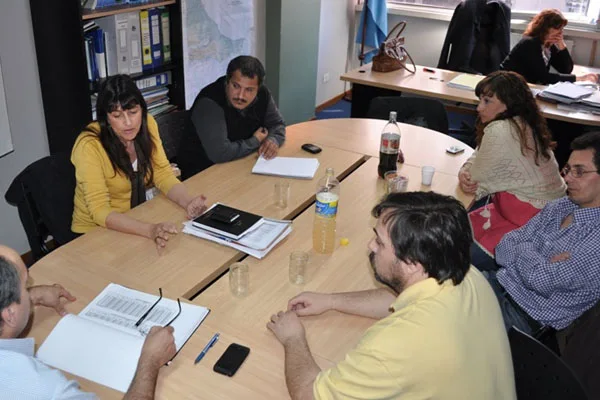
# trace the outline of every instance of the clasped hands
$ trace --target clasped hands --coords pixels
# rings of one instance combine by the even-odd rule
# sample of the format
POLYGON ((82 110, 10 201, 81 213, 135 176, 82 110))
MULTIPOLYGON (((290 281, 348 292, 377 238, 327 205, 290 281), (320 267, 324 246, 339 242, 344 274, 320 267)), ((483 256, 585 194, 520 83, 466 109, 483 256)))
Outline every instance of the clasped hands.
POLYGON ((478 187, 478 183, 472 179, 471 175, 469 171, 463 168, 462 167, 458 175, 459 185, 462 191, 468 194, 473 194, 477 191, 478 187))

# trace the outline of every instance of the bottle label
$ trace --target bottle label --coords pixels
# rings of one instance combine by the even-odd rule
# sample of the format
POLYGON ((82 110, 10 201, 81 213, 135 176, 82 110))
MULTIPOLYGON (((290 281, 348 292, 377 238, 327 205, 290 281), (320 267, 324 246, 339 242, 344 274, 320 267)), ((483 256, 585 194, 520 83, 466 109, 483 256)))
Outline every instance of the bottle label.
POLYGON ((397 154, 400 146, 400 135, 392 133, 383 133, 381 136, 380 152, 386 154, 397 154))
POLYGON ((316 214, 322 217, 333 218, 335 217, 337 213, 339 196, 337 194, 329 192, 322 192, 317 194, 316 203, 316 214))

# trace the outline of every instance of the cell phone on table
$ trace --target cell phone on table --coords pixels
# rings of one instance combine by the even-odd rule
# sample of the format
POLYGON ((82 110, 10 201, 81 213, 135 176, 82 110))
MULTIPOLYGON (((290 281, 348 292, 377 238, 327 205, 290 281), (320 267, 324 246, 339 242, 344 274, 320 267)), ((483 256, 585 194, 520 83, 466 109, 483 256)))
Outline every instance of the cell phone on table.
POLYGON ((234 343, 232 343, 226 350, 214 365, 213 370, 218 373, 226 375, 230 377, 234 375, 245 360, 250 352, 250 348, 234 343))
POLYGON ((232 210, 227 209, 219 207, 216 207, 212 212, 210 216, 211 219, 222 223, 231 224, 239 218, 239 214, 232 210))
POLYGON ((447 152, 451 154, 458 154, 464 152, 464 147, 463 147, 452 145, 446 149, 446 153, 447 152))

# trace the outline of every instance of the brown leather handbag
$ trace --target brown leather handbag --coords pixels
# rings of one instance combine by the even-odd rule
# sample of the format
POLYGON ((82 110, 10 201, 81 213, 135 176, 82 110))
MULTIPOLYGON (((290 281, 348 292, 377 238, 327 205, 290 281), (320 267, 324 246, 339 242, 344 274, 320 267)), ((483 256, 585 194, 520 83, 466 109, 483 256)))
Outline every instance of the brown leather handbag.
POLYGON ((416 73, 416 65, 404 46, 405 40, 403 36, 400 36, 406 26, 406 21, 401 21, 390 31, 385 40, 380 46, 378 54, 373 57, 372 71, 381 72, 389 72, 401 69, 404 69, 411 73, 416 73), (407 68, 407 61, 411 61, 412 69, 407 68), (395 37, 391 37, 396 30, 397 32, 395 37))

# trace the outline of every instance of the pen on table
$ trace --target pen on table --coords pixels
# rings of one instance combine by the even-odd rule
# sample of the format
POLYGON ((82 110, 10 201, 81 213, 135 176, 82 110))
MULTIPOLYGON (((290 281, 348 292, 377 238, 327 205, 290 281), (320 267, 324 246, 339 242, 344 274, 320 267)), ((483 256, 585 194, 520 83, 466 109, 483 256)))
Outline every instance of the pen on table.
POLYGON ((441 82, 445 82, 443 81, 445 80, 434 77, 431 77, 428 79, 432 80, 436 80, 441 82))
POLYGON ((423 70, 424 72, 435 73, 435 70, 428 68, 423 68, 423 70))
POLYGON ((210 340, 197 357, 194 362, 194 366, 195 365, 201 361, 202 359, 213 345, 218 341, 220 335, 219 333, 215 333, 215 334, 210 340))

